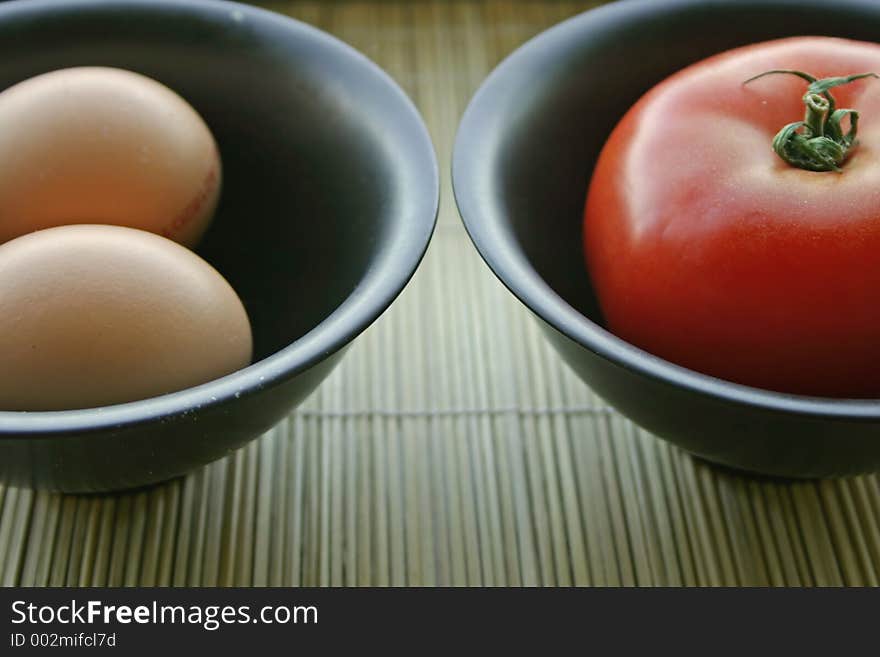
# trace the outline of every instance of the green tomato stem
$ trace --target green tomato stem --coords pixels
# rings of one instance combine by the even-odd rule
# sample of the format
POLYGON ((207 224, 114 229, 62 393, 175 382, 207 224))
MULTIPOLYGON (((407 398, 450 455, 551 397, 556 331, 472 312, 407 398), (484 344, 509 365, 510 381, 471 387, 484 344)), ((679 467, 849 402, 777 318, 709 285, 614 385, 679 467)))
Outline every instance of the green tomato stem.
POLYGON ((803 98, 805 109, 804 120, 788 124, 777 133, 772 142, 773 149, 784 161, 793 166, 810 171, 842 171, 841 166, 857 143, 858 111, 850 109, 838 109, 829 89, 867 77, 880 78, 876 73, 864 73, 847 76, 818 79, 802 71, 778 69, 764 72, 747 80, 742 84, 747 84, 766 75, 777 74, 789 74, 797 76, 808 82, 808 88, 803 98), (844 133, 841 123, 848 116, 850 121, 849 131, 844 133))
POLYGON ((808 94, 804 95, 804 101, 806 108, 804 122, 804 126, 815 136, 825 136, 825 127, 829 112, 830 106, 829 101, 819 94, 808 94))

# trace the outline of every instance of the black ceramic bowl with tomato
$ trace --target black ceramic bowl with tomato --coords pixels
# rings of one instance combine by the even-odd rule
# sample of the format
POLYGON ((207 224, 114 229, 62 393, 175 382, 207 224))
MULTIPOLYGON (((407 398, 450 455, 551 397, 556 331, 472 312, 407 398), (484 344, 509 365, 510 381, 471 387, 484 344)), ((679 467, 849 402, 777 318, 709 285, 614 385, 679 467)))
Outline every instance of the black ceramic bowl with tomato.
POLYGON ((0 479, 5 483, 70 491, 98 491, 140 486, 167 479, 223 456, 270 428, 311 392, 339 361, 349 343, 387 308, 414 272, 426 248, 435 223, 438 201, 438 171, 430 138, 414 106, 390 78, 358 52, 321 31, 282 16, 241 4, 195 0, 19 0, 0 4, 0 89, 53 69, 86 65, 114 66, 139 72, 166 84, 189 101, 210 126, 219 146, 225 172, 218 213, 197 251, 234 286, 249 313, 254 337, 254 362, 249 367, 209 383, 164 396, 96 409, 54 412, 0 412, 0 479))
MULTIPOLYGON (((620 411, 649 430, 699 456, 730 467, 776 476, 815 477, 854 474, 880 470, 880 399, 826 397, 780 392, 715 377, 678 365, 619 337, 607 327, 584 254, 583 225, 586 193, 599 155, 615 126, 643 94, 675 72, 714 55, 741 46, 792 36, 823 35, 873 42, 880 33, 880 5, 869 0, 820 1, 759 0, 623 0, 577 16, 546 31, 513 53, 491 74, 473 98, 461 122, 453 159, 453 185, 461 216, 477 249, 502 282, 532 311, 563 358, 590 385, 620 411)), ((726 349, 719 343, 717 357, 723 361, 726 349)), ((848 345, 839 344, 841 358, 848 345)))

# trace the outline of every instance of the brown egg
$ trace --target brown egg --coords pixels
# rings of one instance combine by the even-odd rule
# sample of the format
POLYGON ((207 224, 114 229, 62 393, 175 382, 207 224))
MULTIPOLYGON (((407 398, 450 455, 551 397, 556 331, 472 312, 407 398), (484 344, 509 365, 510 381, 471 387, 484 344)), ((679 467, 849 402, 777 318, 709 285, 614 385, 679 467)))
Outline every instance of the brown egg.
POLYGON ((54 71, 21 82, 0 93, 0 243, 33 231, 59 225, 94 223, 123 225, 160 234, 190 247, 196 244, 206 229, 217 204, 221 179, 221 167, 216 143, 206 124, 190 105, 170 89, 150 78, 125 70, 100 67, 81 67, 54 71))
POLYGON ((188 249, 160 236, 129 228, 101 225, 79 225, 52 228, 26 235, 0 245, 0 410, 57 410, 92 407, 138 400, 204 383, 250 364, 252 341, 248 317, 235 291, 215 269, 188 249))

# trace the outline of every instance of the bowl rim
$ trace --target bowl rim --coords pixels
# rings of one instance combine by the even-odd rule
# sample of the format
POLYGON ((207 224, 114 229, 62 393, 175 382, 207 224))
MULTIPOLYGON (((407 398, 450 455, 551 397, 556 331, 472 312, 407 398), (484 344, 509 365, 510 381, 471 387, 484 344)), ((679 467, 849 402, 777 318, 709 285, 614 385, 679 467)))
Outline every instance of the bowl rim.
MULTIPOLYGON (((653 380, 726 402, 771 412, 780 412, 815 418, 831 418, 855 421, 875 421, 880 419, 880 399, 840 399, 782 393, 735 383, 691 370, 658 357, 623 340, 583 315, 556 293, 534 268, 502 219, 503 212, 487 210, 484 200, 493 191, 493 153, 498 150, 497 140, 493 142, 494 103, 504 93, 519 69, 536 58, 546 60, 554 52, 583 37, 583 32, 601 28, 602 24, 654 19, 658 12, 683 10, 701 5, 703 0, 666 0, 663 4, 651 0, 619 0, 613 3, 589 10, 567 19, 534 36, 508 55, 486 78, 472 97, 461 119, 454 142, 451 171, 453 192, 464 227, 480 255, 503 285, 531 311, 559 333, 608 361, 653 380)), ((791 8, 795 4, 821 5, 817 0, 775 0, 778 5, 791 8)), ((858 0, 840 0, 840 4, 865 9, 865 3, 858 0)), ((714 4, 736 6, 736 0, 713 0, 714 4)))
POLYGON ((206 383, 148 399, 93 408, 57 411, 0 411, 0 440, 55 438, 64 434, 99 432, 108 429, 118 429, 153 422, 230 402, 278 385, 319 363, 345 347, 379 317, 401 293, 421 263, 435 230, 439 210, 440 178, 436 152, 423 118, 413 102, 389 74, 358 50, 319 28, 278 13, 228 0, 206 3, 200 0, 15 0, 0 4, 0 20, 17 13, 37 15, 47 12, 109 11, 135 8, 152 11, 166 9, 201 16, 212 14, 237 21, 250 20, 288 31, 291 36, 311 39, 352 59, 377 79, 400 104, 418 141, 412 146, 418 157, 430 165, 417 178, 422 189, 410 213, 413 220, 399 223, 380 266, 371 267, 337 308, 309 331, 280 350, 240 370, 206 383))

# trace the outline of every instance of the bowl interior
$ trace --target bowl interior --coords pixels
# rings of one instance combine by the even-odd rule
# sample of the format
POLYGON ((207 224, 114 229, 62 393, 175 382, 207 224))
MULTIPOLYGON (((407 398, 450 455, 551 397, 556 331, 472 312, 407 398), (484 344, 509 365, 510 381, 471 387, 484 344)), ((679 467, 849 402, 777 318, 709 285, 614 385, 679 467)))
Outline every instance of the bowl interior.
POLYGON ((468 113, 465 137, 481 133, 478 147, 484 159, 475 167, 488 172, 485 184, 497 211, 494 216, 505 235, 507 248, 517 249, 552 290, 580 313, 601 324, 601 318, 584 264, 581 233, 586 192, 594 164, 609 133, 630 106, 653 85, 687 65, 729 48, 764 40, 804 34, 823 34, 875 41, 880 20, 880 5, 868 2, 692 1, 654 2, 621 2, 584 14, 551 29, 505 61, 476 96, 468 113))
POLYGON ((650 0, 625 0, 577 16, 536 37, 502 63, 478 91, 466 113, 457 139, 453 176, 460 208, 467 228, 484 257, 515 294, 552 325, 578 340, 579 314, 601 325, 602 320, 585 266, 582 245, 582 220, 586 191, 595 161, 609 133, 630 106, 647 90, 677 70, 713 54, 748 43, 796 35, 829 35, 876 41, 880 23, 880 5, 866 0, 842 0, 838 2, 771 0, 673 0, 661 3, 650 0))
POLYGON ((140 72, 169 86, 192 104, 210 126, 221 150, 224 182, 218 212, 198 251, 228 279, 244 301, 254 329, 255 361, 271 355, 312 330, 359 291, 372 290, 373 316, 353 319, 347 330, 362 329, 395 295, 411 273, 426 244, 432 225, 423 207, 433 201, 429 172, 435 168, 423 129, 409 102, 379 69, 341 43, 309 27, 253 8, 218 2, 27 2, 9 4, 0 15, 0 89, 53 68, 88 65, 114 66, 140 72), (388 263, 396 258, 398 271, 390 273, 388 263))

